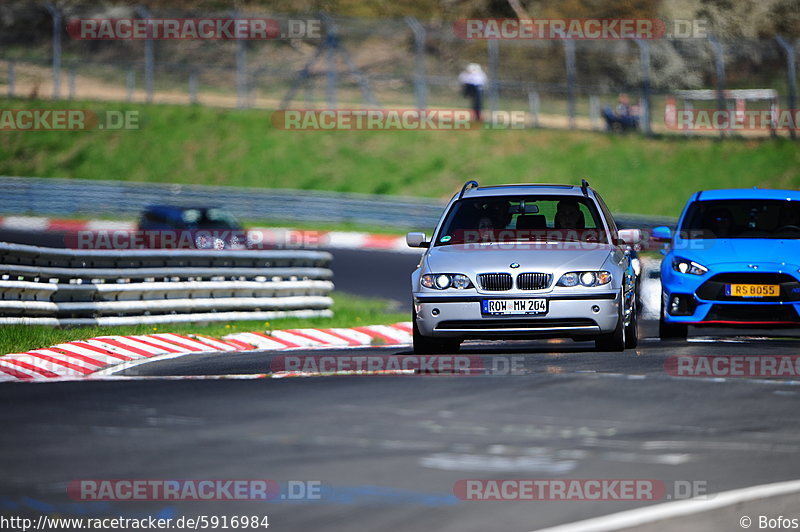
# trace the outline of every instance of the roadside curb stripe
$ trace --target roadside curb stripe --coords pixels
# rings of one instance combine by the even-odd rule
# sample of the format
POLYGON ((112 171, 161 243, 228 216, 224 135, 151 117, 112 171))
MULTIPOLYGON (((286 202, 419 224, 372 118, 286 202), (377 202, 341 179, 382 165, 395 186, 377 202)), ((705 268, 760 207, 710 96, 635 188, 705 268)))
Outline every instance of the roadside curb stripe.
POLYGON ((61 358, 71 360, 80 361, 91 365, 95 367, 101 367, 104 363, 96 359, 89 357, 84 357, 79 355, 75 356, 69 353, 64 352, 53 345, 51 348, 32 350, 25 353, 12 355, 11 358, 30 357, 38 357, 40 356, 61 358))
POLYGON ((124 350, 133 352, 142 356, 149 358, 154 355, 166 352, 166 350, 159 348, 155 348, 143 342, 135 340, 131 338, 119 336, 113 337, 100 337, 98 338, 124 350))
POLYGON ((4 362, 13 366, 18 366, 31 372, 36 373, 44 377, 51 378, 58 378, 60 375, 45 369, 39 368, 32 364, 25 362, 13 359, 7 359, 9 360, 4 360, 4 362))
POLYGON ((407 341, 404 334, 398 331, 385 326, 367 326, 363 327, 356 327, 355 330, 369 335, 376 339, 380 339, 385 343, 391 345, 402 343, 406 343, 407 341))
POLYGON ((251 334, 261 337, 267 340, 275 342, 282 344, 287 348, 296 348, 305 347, 302 344, 291 340, 291 339, 282 338, 274 335, 267 335, 259 332, 255 332, 251 334))
POLYGON ((239 342, 249 346, 248 349, 258 349, 281 350, 287 348, 286 344, 260 334, 252 333, 236 333, 225 337, 225 340, 230 341, 239 342))
POLYGON ((148 356, 132 351, 123 346, 117 345, 114 343, 109 342, 107 338, 95 338, 86 340, 81 343, 85 343, 102 350, 112 352, 114 355, 124 357, 127 359, 136 360, 143 358, 148 358, 148 356))
POLYGON ((149 337, 173 344, 186 351, 200 352, 208 350, 208 347, 200 343, 172 334, 156 334, 149 337))
POLYGON ((303 349, 350 348, 369 346, 378 343, 389 345, 407 345, 411 342, 410 323, 404 322, 390 325, 361 326, 350 328, 313 328, 278 330, 266 332, 255 331, 229 334, 221 338, 197 334, 162 333, 142 335, 118 336, 102 336, 76 341, 61 343, 50 347, 0 356, 0 382, 37 381, 61 378, 89 378, 95 374, 105 375, 151 360, 164 360, 197 353, 233 353, 260 350, 282 351, 303 349))
POLYGON ((239 351, 245 351, 254 349, 252 345, 240 340, 228 337, 224 338, 213 338, 200 335, 196 335, 205 338, 209 338, 219 342, 225 343, 229 345, 239 351))
POLYGON ((339 328, 326 329, 333 334, 336 334, 345 338, 349 338, 358 345, 371 345, 372 341, 372 337, 362 332, 358 331, 354 329, 339 328))
POLYGON ((413 328, 410 322, 406 323, 402 322, 404 323, 396 323, 389 326, 403 331, 409 334, 411 334, 413 330, 413 328))
POLYGON ((313 338, 303 334, 299 334, 287 331, 272 331, 271 337, 281 340, 287 341, 292 343, 299 347, 315 347, 321 345, 323 342, 313 339, 313 338))
POLYGON ((175 344, 176 343, 166 341, 160 338, 154 336, 136 335, 126 337, 126 338, 146 345, 159 350, 159 354, 166 352, 171 353, 176 353, 185 352, 188 350, 175 344))
POLYGON ((329 336, 339 339, 345 343, 341 345, 359 346, 364 344, 363 342, 341 333, 335 329, 315 329, 315 331, 324 333, 329 336))
POLYGON ((10 368, 1 364, 0 365, 0 371, 12 377, 22 380, 31 380, 35 378, 35 376, 31 374, 25 373, 17 369, 10 368))
MULTIPOLYGON (((90 351, 116 358, 120 360, 132 360, 132 357, 101 348, 87 342, 74 341, 76 342, 70 342, 71 345, 77 347, 81 347, 89 351, 90 351)), ((61 344, 64 345, 70 345, 68 344, 61 344)))
POLYGON ((349 341, 343 339, 316 329, 291 329, 287 331, 294 335, 306 338, 312 341, 328 345, 336 345, 340 346, 345 345, 350 345, 349 341))
POLYGON ((177 339, 173 341, 180 341, 188 345, 195 345, 199 348, 205 351, 229 351, 231 348, 219 341, 216 346, 209 341, 206 341, 202 338, 194 338, 190 336, 168 333, 166 333, 162 336, 166 336, 177 339))
POLYGON ((114 363, 119 359, 116 357, 87 350, 81 346, 66 344, 57 344, 49 349, 65 355, 70 358, 79 359, 99 367, 110 363, 114 363))
POLYGON ((209 337, 200 335, 192 335, 191 338, 196 341, 200 342, 216 350, 228 351, 233 350, 241 350, 233 345, 227 342, 209 337))
MULTIPOLYGON (((88 367, 79 365, 71 361, 69 361, 52 356, 39 353, 35 354, 27 354, 21 355, 28 358, 29 359, 35 356, 37 359, 50 363, 49 369, 57 371, 60 369, 51 365, 55 364, 72 370, 75 372, 86 375, 95 371, 100 366, 88 367)), ((9 357, 12 360, 19 360, 15 357, 21 356, 19 355, 9 357)))

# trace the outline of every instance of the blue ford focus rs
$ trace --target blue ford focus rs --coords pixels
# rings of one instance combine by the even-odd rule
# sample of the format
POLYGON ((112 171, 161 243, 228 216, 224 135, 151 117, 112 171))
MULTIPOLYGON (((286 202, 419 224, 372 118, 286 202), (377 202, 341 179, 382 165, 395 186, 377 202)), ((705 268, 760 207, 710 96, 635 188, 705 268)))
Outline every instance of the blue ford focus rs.
POLYGON ((772 328, 777 327, 800 327, 800 191, 756 189, 728 189, 696 192, 684 208, 674 234, 667 226, 653 229, 653 239, 669 243, 661 267, 662 292, 659 333, 661 338, 686 338, 689 325, 699 326, 772 328))

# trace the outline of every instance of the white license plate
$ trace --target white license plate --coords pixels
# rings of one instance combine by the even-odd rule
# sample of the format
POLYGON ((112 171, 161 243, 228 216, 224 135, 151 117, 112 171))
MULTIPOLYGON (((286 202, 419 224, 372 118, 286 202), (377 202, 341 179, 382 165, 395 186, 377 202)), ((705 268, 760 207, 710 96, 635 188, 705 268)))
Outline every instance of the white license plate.
POLYGON ((495 299, 481 300, 481 308, 482 314, 495 315, 515 315, 538 314, 547 314, 547 299, 495 299))

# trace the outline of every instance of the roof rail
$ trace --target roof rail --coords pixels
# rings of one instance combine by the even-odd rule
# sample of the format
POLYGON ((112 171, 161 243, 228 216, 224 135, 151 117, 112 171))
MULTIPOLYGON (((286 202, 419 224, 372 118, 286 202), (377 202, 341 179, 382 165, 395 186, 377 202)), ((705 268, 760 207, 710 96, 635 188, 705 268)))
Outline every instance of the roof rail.
POLYGON ((585 197, 588 197, 588 192, 589 184, 587 180, 582 178, 581 183, 581 188, 582 192, 585 197))
POLYGON ((479 183, 475 180, 471 180, 466 182, 462 188, 458 198, 460 200, 468 189, 473 188, 477 188, 479 187, 479 183))

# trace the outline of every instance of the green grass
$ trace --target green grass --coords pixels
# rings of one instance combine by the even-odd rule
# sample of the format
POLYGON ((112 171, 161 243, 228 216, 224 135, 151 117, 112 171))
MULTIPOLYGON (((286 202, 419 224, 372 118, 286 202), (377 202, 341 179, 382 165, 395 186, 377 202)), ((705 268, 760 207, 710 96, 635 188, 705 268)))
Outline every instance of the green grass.
POLYGON ((140 110, 140 130, 68 132, 52 131, 0 132, 0 174, 287 188, 407 195, 447 198, 469 178, 477 178, 482 184, 516 182, 577 182, 587 177, 615 211, 676 216, 689 195, 696 190, 723 187, 768 187, 800 188, 800 151, 797 143, 784 138, 756 140, 671 137, 648 139, 636 135, 618 136, 582 131, 525 130, 429 131, 288 131, 272 128, 269 110, 227 110, 195 106, 40 101, 0 99, 3 108, 48 107, 129 110, 140 110))
POLYGON ((408 320, 410 316, 409 312, 400 312, 391 302, 386 300, 360 297, 334 292, 333 317, 304 319, 294 318, 278 319, 267 322, 259 321, 242 321, 226 323, 171 324, 105 327, 86 327, 62 329, 39 326, 16 325, 0 326, 0 355, 21 352, 50 346, 60 343, 108 335, 127 335, 171 332, 185 334, 192 333, 218 337, 236 332, 266 331, 295 328, 324 327, 350 327, 364 325, 390 324, 408 320))

